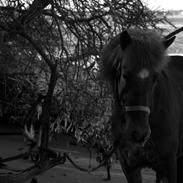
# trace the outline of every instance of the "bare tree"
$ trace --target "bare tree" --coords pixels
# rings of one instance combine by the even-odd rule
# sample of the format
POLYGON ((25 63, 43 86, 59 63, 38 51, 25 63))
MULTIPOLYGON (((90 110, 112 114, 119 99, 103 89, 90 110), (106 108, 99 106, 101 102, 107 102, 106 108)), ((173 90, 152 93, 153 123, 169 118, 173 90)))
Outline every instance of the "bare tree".
MULTIPOLYGON (((0 1, 0 56, 4 58, 3 53, 7 53, 15 59, 12 60, 21 60, 24 70, 30 69, 34 62, 37 73, 44 72, 47 77, 48 81, 45 91, 46 96, 43 107, 43 111, 41 117, 41 126, 42 130, 41 143, 41 157, 40 164, 41 168, 34 167, 19 174, 13 174, 0 175, 0 182, 23 182, 46 170, 59 163, 60 159, 53 161, 49 161, 47 152, 48 144, 48 137, 50 116, 52 99, 54 94, 58 94, 62 90, 67 94, 70 88, 75 89, 76 93, 75 98, 78 98, 79 94, 77 83, 78 81, 83 82, 82 89, 83 93, 89 84, 93 91, 96 85, 102 85, 97 77, 100 51, 107 40, 113 36, 126 28, 132 27, 147 28, 157 28, 157 23, 166 21, 164 15, 157 11, 151 11, 139 0, 126 0, 122 1, 106 0, 104 1, 92 0, 81 1, 83 0, 36 0, 32 1, 16 0, 8 0, 6 1, 0 1)), ((98 98, 103 92, 103 88, 98 87, 97 92, 98 98)), ((88 91, 87 96, 92 95, 88 91)), ((94 105, 97 100, 94 100, 94 105)))

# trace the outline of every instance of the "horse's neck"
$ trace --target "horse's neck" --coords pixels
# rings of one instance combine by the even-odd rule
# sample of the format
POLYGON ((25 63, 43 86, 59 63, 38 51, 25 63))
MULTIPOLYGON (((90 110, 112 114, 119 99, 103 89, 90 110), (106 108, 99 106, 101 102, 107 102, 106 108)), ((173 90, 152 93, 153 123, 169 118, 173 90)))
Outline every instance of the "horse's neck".
POLYGON ((159 79, 156 87, 154 91, 154 95, 153 106, 151 117, 151 125, 155 131, 154 135, 155 133, 158 137, 158 132, 160 136, 164 134, 171 134, 173 129, 175 130, 174 126, 179 120, 180 110, 179 112, 180 107, 179 100, 176 89, 173 84, 174 80, 171 79, 171 74, 168 70, 164 70, 166 71, 163 71, 159 79))
POLYGON ((175 100, 177 100, 176 97, 174 89, 172 86, 172 82, 173 82, 170 78, 170 76, 168 70, 164 70, 166 71, 162 71, 162 73, 161 73, 154 91, 153 102, 153 106, 152 112, 154 112, 156 117, 156 114, 158 114, 165 118, 170 115, 173 111, 172 109, 174 106, 176 102, 175 100))

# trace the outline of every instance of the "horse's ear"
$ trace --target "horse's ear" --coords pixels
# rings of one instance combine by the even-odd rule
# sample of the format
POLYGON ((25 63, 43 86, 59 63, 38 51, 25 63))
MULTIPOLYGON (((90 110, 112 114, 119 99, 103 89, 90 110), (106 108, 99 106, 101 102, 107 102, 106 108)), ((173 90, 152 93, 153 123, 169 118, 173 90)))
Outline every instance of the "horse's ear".
POLYGON ((167 49, 174 41, 176 37, 177 36, 174 36, 168 39, 165 39, 163 42, 165 49, 167 49))
POLYGON ((128 32, 127 31, 123 31, 120 35, 120 45, 122 49, 122 50, 126 50, 125 49, 131 42, 132 41, 130 36, 128 32))

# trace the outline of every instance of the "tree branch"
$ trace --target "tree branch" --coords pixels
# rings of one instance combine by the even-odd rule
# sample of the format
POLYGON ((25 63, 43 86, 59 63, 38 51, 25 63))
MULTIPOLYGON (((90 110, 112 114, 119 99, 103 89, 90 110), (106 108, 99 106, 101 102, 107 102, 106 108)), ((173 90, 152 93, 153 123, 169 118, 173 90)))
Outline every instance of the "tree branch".
POLYGON ((25 38, 25 39, 29 41, 29 42, 34 48, 41 56, 43 58, 50 68, 51 69, 55 68, 54 67, 54 62, 53 64, 50 60, 38 44, 34 42, 34 41, 29 35, 24 32, 19 32, 21 33, 17 33, 20 35, 25 38))
POLYGON ((60 157, 58 158, 44 162, 44 164, 34 166, 24 170, 22 172, 18 173, 0 173, 0 182, 3 183, 23 183, 28 180, 33 178, 38 175, 39 175, 44 172, 59 164, 63 163, 63 157, 60 157))
POLYGON ((34 0, 34 1, 31 5, 30 7, 19 19, 21 23, 26 24, 30 23, 30 21, 31 21, 37 16, 42 13, 42 10, 54 1, 50 0, 34 0))

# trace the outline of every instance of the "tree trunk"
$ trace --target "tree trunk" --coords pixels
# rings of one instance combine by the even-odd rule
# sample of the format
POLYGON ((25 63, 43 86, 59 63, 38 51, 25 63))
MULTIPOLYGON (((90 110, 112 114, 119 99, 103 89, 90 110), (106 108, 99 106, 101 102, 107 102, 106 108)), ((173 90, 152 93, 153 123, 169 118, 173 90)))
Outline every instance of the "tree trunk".
POLYGON ((41 161, 44 161, 48 159, 48 155, 47 150, 48 146, 49 134, 49 129, 50 113, 52 104, 52 100, 54 89, 56 84, 57 76, 57 68, 55 64, 51 69, 51 73, 49 85, 47 94, 44 102, 42 115, 41 116, 41 149, 41 161))
POLYGON ((51 73, 50 80, 48 88, 48 91, 44 102, 42 115, 41 116, 41 128, 42 132, 41 139, 41 152, 40 167, 37 166, 35 167, 30 168, 18 174, 14 174, 10 173, 0 174, 0 183, 22 183, 30 179, 56 165, 59 164, 60 160, 58 159, 50 161, 48 159, 48 155, 47 151, 48 147, 49 131, 49 122, 51 107, 53 94, 56 83, 57 77, 57 68, 55 64, 54 67, 51 67, 51 73))

